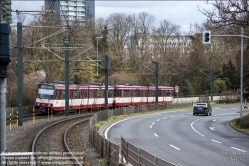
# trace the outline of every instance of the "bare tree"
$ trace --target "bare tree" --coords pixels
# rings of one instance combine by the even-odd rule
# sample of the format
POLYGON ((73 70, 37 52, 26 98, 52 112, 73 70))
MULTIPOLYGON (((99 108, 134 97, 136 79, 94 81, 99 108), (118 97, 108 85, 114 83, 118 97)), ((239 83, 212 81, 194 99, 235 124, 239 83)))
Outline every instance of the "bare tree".
POLYGON ((249 13, 248 1, 246 0, 225 0, 227 1, 221 0, 215 0, 215 2, 212 1, 212 2, 214 9, 212 10, 208 10, 200 8, 199 9, 208 19, 211 23, 211 26, 214 28, 224 27, 227 28, 231 26, 237 25, 247 27, 249 26, 249 22, 248 11, 249 13), (244 9, 243 7, 244 5, 244 9))

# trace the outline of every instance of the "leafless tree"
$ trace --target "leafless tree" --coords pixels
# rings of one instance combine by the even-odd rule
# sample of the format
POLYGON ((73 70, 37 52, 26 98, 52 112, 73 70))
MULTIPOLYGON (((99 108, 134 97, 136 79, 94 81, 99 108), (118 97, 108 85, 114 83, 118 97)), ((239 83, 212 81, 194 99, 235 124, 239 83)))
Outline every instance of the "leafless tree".
POLYGON ((227 1, 221 0, 216 0, 213 2, 212 0, 211 2, 213 5, 214 9, 212 10, 208 10, 200 8, 199 9, 207 18, 211 23, 211 27, 216 28, 224 27, 225 29, 235 25, 239 26, 243 25, 244 27, 248 27, 249 25, 249 19, 248 15, 249 11, 248 2, 247 0, 225 0, 227 1))

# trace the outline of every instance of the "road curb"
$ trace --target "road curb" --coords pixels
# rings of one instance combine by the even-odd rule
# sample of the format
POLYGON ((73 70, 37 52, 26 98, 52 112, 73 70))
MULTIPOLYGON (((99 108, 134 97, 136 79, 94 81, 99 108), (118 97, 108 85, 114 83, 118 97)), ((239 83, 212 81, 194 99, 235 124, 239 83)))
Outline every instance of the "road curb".
POLYGON ((249 133, 245 133, 239 130, 230 124, 231 121, 229 121, 228 124, 231 128, 238 132, 243 134, 249 136, 249 133))

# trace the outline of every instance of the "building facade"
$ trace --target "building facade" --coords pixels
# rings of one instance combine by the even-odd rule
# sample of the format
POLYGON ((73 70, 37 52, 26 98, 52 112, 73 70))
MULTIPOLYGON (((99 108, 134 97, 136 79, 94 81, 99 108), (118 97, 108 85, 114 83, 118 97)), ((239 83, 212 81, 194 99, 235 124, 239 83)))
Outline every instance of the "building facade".
MULTIPOLYGON (((57 18, 64 22, 66 24, 70 24, 74 21, 77 21, 80 25, 84 25, 86 19, 90 19, 95 20, 95 0, 54 0, 54 9, 56 12, 55 18, 57 18)), ((45 6, 46 8, 50 8, 52 0, 45 0, 45 6)))

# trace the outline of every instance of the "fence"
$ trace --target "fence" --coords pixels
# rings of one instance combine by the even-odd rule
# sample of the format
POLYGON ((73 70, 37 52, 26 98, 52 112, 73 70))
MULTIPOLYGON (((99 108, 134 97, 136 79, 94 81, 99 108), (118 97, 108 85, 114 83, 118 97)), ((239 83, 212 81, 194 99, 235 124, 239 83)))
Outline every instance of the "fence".
MULTIPOLYGON (((146 105, 138 106, 122 107, 112 110, 104 111, 97 113, 93 115, 89 122, 90 126, 89 135, 89 139, 92 145, 100 155, 101 157, 105 158, 110 161, 110 166, 117 166, 120 162, 119 158, 121 155, 121 163, 125 158, 126 163, 130 163, 134 166, 161 166, 176 166, 170 162, 157 157, 151 154, 144 150, 139 148, 132 144, 128 142, 121 136, 121 142, 120 146, 111 142, 98 133, 94 126, 97 122, 105 120, 113 116, 115 116, 134 113, 143 112, 162 109, 166 109, 174 107, 179 107, 179 105, 164 105, 146 105)), ((188 106, 193 103, 184 103, 186 104, 181 104, 181 106, 188 106)))
MULTIPOLYGON (((34 105, 29 105, 31 106, 24 106, 22 107, 22 111, 23 115, 32 115, 33 111, 34 105)), ((6 109, 6 113, 8 116, 11 112, 13 114, 17 112, 18 111, 18 107, 9 107, 7 108, 6 109)), ((37 112, 38 114, 38 111, 37 112)))

